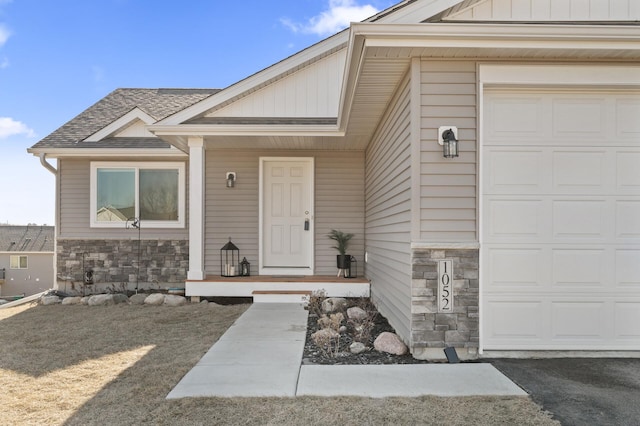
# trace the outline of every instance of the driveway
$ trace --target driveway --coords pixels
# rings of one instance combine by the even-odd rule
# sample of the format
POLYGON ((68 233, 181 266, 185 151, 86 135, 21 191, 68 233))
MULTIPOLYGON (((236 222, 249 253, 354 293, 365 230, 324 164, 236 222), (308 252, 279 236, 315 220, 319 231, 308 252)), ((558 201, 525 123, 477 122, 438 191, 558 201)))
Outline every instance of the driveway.
POLYGON ((529 393, 534 401, 550 412, 564 425, 636 425, 640 424, 640 359, 576 358, 561 359, 494 359, 486 360, 529 393))

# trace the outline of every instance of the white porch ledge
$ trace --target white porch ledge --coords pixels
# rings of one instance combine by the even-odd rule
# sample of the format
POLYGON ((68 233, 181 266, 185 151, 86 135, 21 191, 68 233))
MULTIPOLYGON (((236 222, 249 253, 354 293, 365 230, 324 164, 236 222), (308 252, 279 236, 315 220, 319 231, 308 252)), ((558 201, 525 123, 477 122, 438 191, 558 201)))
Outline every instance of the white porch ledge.
POLYGON ((287 291, 291 292, 302 291, 315 291, 322 290, 326 291, 328 297, 370 297, 370 285, 369 280, 363 277, 350 279, 330 276, 307 276, 303 277, 265 276, 235 277, 208 276, 203 280, 187 280, 185 284, 185 296, 214 297, 253 297, 253 291, 271 291, 278 292, 287 291))

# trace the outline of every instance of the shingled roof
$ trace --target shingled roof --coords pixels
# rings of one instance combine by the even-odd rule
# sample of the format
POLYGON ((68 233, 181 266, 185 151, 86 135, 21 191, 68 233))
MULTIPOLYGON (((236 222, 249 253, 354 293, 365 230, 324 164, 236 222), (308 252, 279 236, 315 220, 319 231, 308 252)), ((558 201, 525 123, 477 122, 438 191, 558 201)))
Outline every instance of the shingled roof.
POLYGON ((0 225, 0 252, 54 252, 54 238, 55 228, 51 226, 30 225, 26 226, 0 225))
MULTIPOLYGON (((132 89, 123 88, 115 90, 46 137, 34 145, 31 149, 54 148, 75 148, 80 147, 77 143, 107 126, 136 107, 148 114, 156 120, 161 120, 218 92, 220 89, 132 89)), ((135 142, 129 139, 130 144, 135 142)))

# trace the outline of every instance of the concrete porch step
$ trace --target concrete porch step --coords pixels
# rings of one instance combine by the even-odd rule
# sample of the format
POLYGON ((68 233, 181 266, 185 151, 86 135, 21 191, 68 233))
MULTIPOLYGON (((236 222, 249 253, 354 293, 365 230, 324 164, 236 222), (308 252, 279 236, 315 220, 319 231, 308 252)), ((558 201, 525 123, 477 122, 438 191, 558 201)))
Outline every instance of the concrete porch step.
POLYGON ((312 291, 306 290, 254 290, 252 293, 254 303, 301 303, 306 305, 311 297, 312 291))

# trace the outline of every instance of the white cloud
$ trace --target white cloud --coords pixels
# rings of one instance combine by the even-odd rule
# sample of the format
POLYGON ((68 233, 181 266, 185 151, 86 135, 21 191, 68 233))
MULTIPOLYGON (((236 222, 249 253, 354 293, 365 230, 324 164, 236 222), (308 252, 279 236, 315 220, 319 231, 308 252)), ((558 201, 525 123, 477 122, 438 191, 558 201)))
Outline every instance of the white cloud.
POLYGON ((28 137, 35 137, 35 132, 22 122, 13 119, 9 117, 0 117, 0 139, 8 138, 8 137, 16 135, 24 135, 28 137))
POLYGON ((11 34, 9 30, 2 24, 0 24, 0 47, 4 45, 8 39, 11 34))
POLYGON ((305 23, 298 23, 286 18, 281 18, 281 23, 294 32, 310 33, 324 36, 333 34, 343 29, 348 27, 351 22, 359 22, 377 13, 379 10, 373 6, 368 4, 364 5, 358 5, 355 0, 329 0, 329 8, 318 15, 311 18, 305 23))

